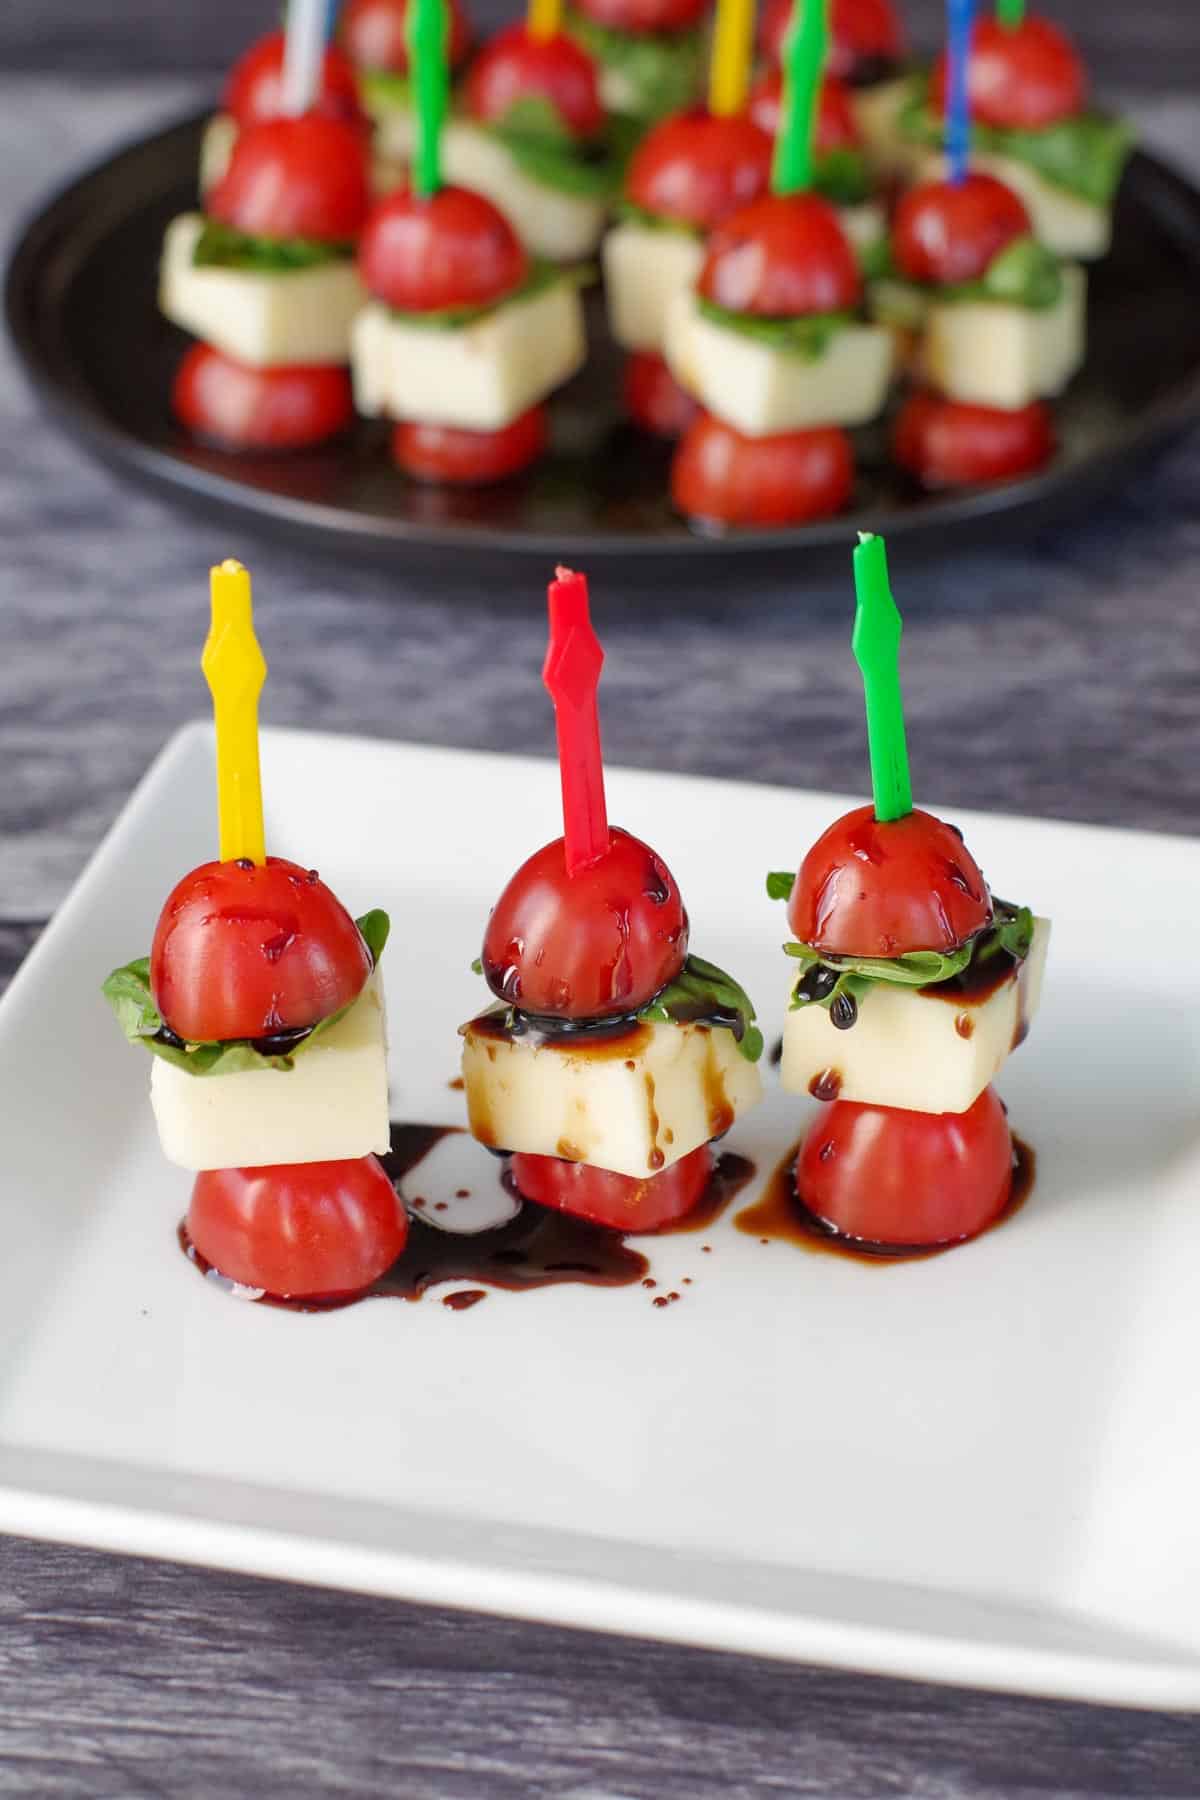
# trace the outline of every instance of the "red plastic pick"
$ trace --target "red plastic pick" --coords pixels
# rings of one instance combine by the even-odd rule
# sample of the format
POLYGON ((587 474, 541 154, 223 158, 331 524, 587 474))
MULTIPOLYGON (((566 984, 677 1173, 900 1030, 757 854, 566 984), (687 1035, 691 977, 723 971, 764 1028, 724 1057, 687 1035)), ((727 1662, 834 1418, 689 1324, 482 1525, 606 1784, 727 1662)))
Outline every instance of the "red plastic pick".
POLYGON ((562 793, 566 869, 570 876, 607 854, 610 847, 596 691, 605 655, 591 625, 586 577, 560 566, 548 590, 550 632, 542 679, 554 702, 562 793))

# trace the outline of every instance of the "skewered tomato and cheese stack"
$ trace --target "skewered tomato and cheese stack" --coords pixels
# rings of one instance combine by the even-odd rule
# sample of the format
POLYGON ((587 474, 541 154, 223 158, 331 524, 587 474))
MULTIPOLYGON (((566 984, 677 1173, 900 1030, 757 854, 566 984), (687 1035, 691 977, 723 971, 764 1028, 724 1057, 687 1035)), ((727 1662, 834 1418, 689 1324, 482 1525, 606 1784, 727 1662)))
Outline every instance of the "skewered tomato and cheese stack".
MULTIPOLYGON (((361 101, 374 125, 376 159, 396 180, 412 155, 415 142, 415 125, 408 41, 408 0, 345 0, 337 25, 341 47, 356 72, 361 101)), ((462 0, 447 0, 448 15, 446 53, 452 77, 462 72, 472 48, 473 32, 462 0)))
POLYGON ((1003 1211, 1011 1191, 1015 1155, 1004 1108, 990 1083, 1026 1033, 1038 1005, 1049 935, 1049 922, 994 898, 955 826, 911 806, 897 661, 901 624, 889 591, 883 540, 867 535, 854 553, 858 603, 853 645, 866 682, 874 803, 837 819, 804 856, 796 875, 771 877, 768 892, 787 899, 793 964, 781 1064, 783 1087, 825 1100, 795 1163, 797 1192, 807 1210, 844 1237, 894 1248, 951 1242, 975 1235, 1003 1211))
POLYGON ((595 693, 603 657, 591 627, 585 578, 562 569, 549 591, 550 643, 543 676, 556 707, 565 832, 523 863, 502 892, 489 918, 479 966, 498 1003, 463 1026, 463 1075, 471 1131, 482 1144, 512 1154, 511 1177, 526 1198, 624 1230, 654 1230, 692 1210, 713 1169, 708 1145, 762 1097, 757 1062, 763 1048, 751 1004, 741 988, 720 970, 690 954, 688 916, 672 873, 650 845, 607 823, 595 693))
POLYGON ((160 306, 167 318, 203 341, 184 359, 173 390, 173 409, 195 435, 235 448, 288 449, 313 445, 345 429, 354 414, 348 371, 351 323, 365 300, 353 257, 369 204, 366 134, 358 125, 317 111, 250 125, 239 134, 226 172, 205 197, 204 211, 176 217, 166 232, 160 278, 160 306))
POLYGON ((313 868, 264 853, 255 710, 265 671, 251 621, 249 577, 237 563, 225 563, 212 574, 213 622, 203 661, 216 704, 221 858, 189 871, 166 898, 149 956, 113 972, 103 988, 128 1037, 152 1053, 151 1097, 161 1144, 169 1161, 196 1174, 186 1225, 192 1246, 207 1265, 243 1288, 291 1298, 336 1298, 364 1289, 396 1259, 408 1235, 405 1214, 376 1155, 389 1147, 389 1117, 383 985, 378 965, 388 931, 387 915, 375 911, 356 922, 313 868))
MULTIPOLYGON (((897 162, 900 114, 911 95, 911 78, 904 68, 907 52, 903 27, 893 0, 831 0, 828 75, 848 89, 858 137, 872 162, 883 173, 893 173, 897 162)), ((765 60, 773 67, 782 62, 785 40, 793 18, 794 0, 767 0, 761 15, 760 42, 765 60)))
POLYGON ((692 104, 702 93, 707 48, 705 26, 710 0, 571 0, 565 25, 595 60, 600 70, 601 94, 607 111, 643 127, 692 104))
MULTIPOLYGON (((887 235, 887 214, 883 199, 877 196, 875 175, 866 155, 865 142, 854 111, 850 89, 836 77, 825 74, 818 96, 814 133, 813 190, 836 207, 840 223, 852 243, 866 274, 874 271, 887 235)), ((750 115, 773 139, 779 129, 783 87, 782 71, 770 70, 756 86, 750 100, 750 115)))
MULTIPOLYGON (((200 186, 202 195, 224 176, 240 130, 288 114, 285 87, 286 36, 282 29, 259 38, 235 63, 224 86, 220 110, 207 125, 201 147, 200 186)), ((311 110, 352 123, 362 120, 358 82, 352 64, 340 50, 330 45, 324 49, 311 110)))

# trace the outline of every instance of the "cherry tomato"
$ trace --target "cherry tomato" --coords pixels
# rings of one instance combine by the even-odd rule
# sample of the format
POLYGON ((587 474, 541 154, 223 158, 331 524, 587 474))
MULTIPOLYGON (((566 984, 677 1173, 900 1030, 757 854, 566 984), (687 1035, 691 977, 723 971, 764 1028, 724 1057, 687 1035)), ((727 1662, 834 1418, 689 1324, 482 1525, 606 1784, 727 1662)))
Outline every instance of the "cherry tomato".
POLYGON ((629 164, 625 188, 626 198, 644 211, 681 222, 705 231, 767 190, 773 150, 765 133, 745 115, 715 116, 699 106, 661 121, 641 140, 629 164))
POLYGON ((814 193, 766 194, 723 220, 712 232, 697 288, 706 299, 731 311, 782 318, 854 308, 862 292, 858 262, 833 207, 814 193))
POLYGON ((201 1172, 194 1183, 186 1224, 191 1241, 201 1256, 225 1277, 281 1298, 335 1299, 359 1292, 390 1268, 404 1248, 408 1233, 408 1221, 390 1180, 376 1156, 359 1159, 201 1172))
POLYGON ((676 381, 662 356, 652 352, 633 352, 626 359, 623 380, 623 395, 626 412, 634 423, 647 433, 674 440, 683 434, 700 413, 699 404, 676 381))
POLYGON ((478 53, 468 73, 465 86, 466 107, 473 117, 485 122, 503 122, 515 104, 531 99, 548 102, 567 131, 577 139, 595 136, 606 122, 594 59, 573 38, 560 31, 547 38, 536 37, 522 22, 503 29, 478 53))
MULTIPOLYGON (((345 0, 339 24, 339 37, 353 63, 363 70, 377 69, 404 74, 409 66, 407 38, 407 0, 345 0)), ((457 68, 465 59, 473 43, 471 28, 460 0, 448 0, 449 34, 448 55, 451 68, 457 68)))
POLYGON ((515 291, 526 280, 530 260, 510 224, 488 198, 461 188, 446 186, 427 198, 402 188, 375 206, 366 224, 359 249, 359 268, 364 284, 372 295, 399 310, 419 313, 487 305, 515 291))
POLYGON ((1003 481, 1027 474, 1045 465, 1055 453, 1054 421, 1050 408, 1040 400, 1013 411, 957 402, 928 391, 917 391, 904 404, 894 426, 892 448, 895 461, 928 488, 936 489, 1003 481))
MULTIPOLYGON (((859 149, 862 141, 853 108, 850 90, 845 83, 827 75, 822 82, 815 129, 814 148, 818 157, 839 149, 859 149)), ((776 68, 768 71, 752 91, 749 104, 750 117, 765 132, 774 137, 778 129, 782 102, 782 72, 776 68)))
MULTIPOLYGON (((968 75, 968 91, 972 117, 981 123, 1000 128, 1042 129, 1081 112, 1087 96, 1087 76, 1072 41, 1059 27, 1042 18, 1027 15, 1019 26, 1009 28, 992 16, 980 17, 974 25, 968 75)), ((945 110, 947 71, 944 53, 934 66, 931 93, 936 109, 945 110)))
POLYGON ((688 949, 688 919, 674 877, 650 846, 614 826, 607 855, 569 876, 561 838, 551 841, 520 866, 503 891, 489 917, 482 950, 483 975, 496 996, 529 1014, 583 1021, 635 1014, 681 971, 688 949))
MULTIPOLYGON (((904 35, 893 0, 832 0, 830 11, 830 46, 826 72, 851 84, 901 63, 906 53, 904 35)), ((760 43, 764 56, 773 63, 779 63, 786 31, 791 21, 793 0, 768 0, 762 12, 760 43)))
POLYGON ((977 280, 1010 243, 1033 232, 1030 217, 1021 199, 1005 184, 987 173, 970 171, 957 183, 947 180, 925 181, 902 196, 895 215, 892 241, 894 257, 900 272, 913 282, 953 284, 977 280))
MULTIPOLYGON (((285 37, 281 30, 262 37, 241 56, 231 71, 223 91, 222 108, 242 128, 283 115, 282 82, 285 37)), ((328 116, 353 122, 361 120, 357 81, 352 65, 341 51, 331 45, 324 52, 320 85, 312 110, 328 116)))
POLYGON ((869 804, 843 815, 818 838, 801 863, 788 908, 789 925, 798 941, 834 955, 892 958, 918 950, 950 951, 991 922, 992 900, 981 872, 954 827, 918 808, 899 820, 881 824, 869 804))
POLYGON ((839 1100, 822 1110, 804 1141, 795 1168, 797 1192, 808 1210, 848 1237, 872 1244, 913 1247, 957 1242, 979 1233, 1003 1211, 1011 1194, 1013 1166, 1012 1142, 1004 1110, 991 1086, 963 1114, 929 1114, 839 1100))
POLYGON ((355 413, 349 372, 337 365, 305 365, 259 368, 242 364, 207 345, 196 344, 187 352, 177 373, 172 392, 172 409, 186 428, 197 437, 233 449, 286 450, 310 448, 348 429, 355 413))
POLYGON ((211 217, 252 236, 281 239, 300 238, 345 244, 359 236, 370 206, 365 133, 344 120, 309 114, 266 121, 240 131, 226 173, 206 196, 205 209, 211 217))
POLYGON ((848 503, 854 482, 853 450, 845 432, 836 426, 755 438, 743 435, 722 421, 702 412, 688 429, 676 453, 671 472, 671 496, 676 509, 690 519, 728 525, 770 527, 834 515, 848 503))
POLYGON ((486 432, 419 422, 404 422, 396 426, 392 438, 392 455, 396 465, 415 480, 462 485, 482 485, 500 481, 524 470, 544 452, 547 439, 546 411, 540 404, 528 410, 501 430, 486 432))
POLYGON ((268 857, 265 867, 248 862, 209 862, 189 872, 171 892, 160 914, 151 949, 151 986, 154 1002, 166 1025, 181 1039, 197 1042, 257 1039, 309 1028, 350 1004, 362 990, 372 970, 372 959, 356 923, 317 874, 282 858, 268 857))
POLYGON ((574 0, 575 9, 585 17, 612 30, 634 36, 646 33, 670 35, 689 31, 699 25, 708 9, 709 0, 574 0))
POLYGON ((554 1157, 519 1153, 511 1159, 512 1178, 521 1194, 535 1203, 628 1233, 652 1232, 687 1215, 704 1194, 712 1173, 712 1155, 706 1144, 651 1178, 632 1178, 580 1162, 570 1162, 554 1157))

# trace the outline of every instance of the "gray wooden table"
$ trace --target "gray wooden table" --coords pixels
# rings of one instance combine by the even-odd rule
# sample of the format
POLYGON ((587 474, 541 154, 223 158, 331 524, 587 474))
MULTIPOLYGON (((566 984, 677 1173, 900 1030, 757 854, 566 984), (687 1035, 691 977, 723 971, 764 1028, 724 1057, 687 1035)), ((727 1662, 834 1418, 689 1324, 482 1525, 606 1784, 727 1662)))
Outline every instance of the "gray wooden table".
MULTIPOLYGON (((102 1797, 393 1793, 415 1800, 714 1800, 718 1796, 1179 1796, 1200 1794, 1200 1723, 1185 1719, 982 1696, 495 1621, 0 1538, 0 1794, 102 1797)), ((548 751, 550 722, 537 680, 544 630, 539 594, 504 571, 465 589, 404 570, 387 579, 198 521, 113 481, 41 421, 5 349, 0 349, 0 978, 11 971, 172 727, 204 709, 197 664, 209 562, 233 552, 251 563, 271 665, 270 720, 435 742, 548 751)), ((1180 445, 1085 520, 1038 534, 1014 553, 976 552, 949 566, 893 570, 908 617, 906 680, 918 792, 943 801, 1200 833, 1200 441, 1180 445)), ((849 587, 754 576, 706 598, 595 587, 610 660, 604 693, 607 749, 613 760, 856 790, 864 780, 861 705, 846 642, 849 587)), ((76 160, 193 102, 195 89, 174 79, 0 77, 0 223, 7 225, 76 160)), ((1195 100, 1130 96, 1149 137, 1200 171, 1195 100)), ((15 15, 0 8, 0 53, 15 15)))

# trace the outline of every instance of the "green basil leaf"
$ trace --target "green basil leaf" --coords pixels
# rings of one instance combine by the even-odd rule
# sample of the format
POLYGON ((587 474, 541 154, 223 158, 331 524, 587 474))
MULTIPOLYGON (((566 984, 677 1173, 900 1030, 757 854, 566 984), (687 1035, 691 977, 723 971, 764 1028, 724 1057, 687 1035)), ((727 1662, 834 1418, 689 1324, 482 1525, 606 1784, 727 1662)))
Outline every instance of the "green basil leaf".
POLYGON ((873 191, 873 182, 865 155, 858 150, 845 145, 818 156, 815 160, 813 175, 813 186, 816 192, 835 205, 854 206, 868 199, 873 191))
POLYGON ((637 1016, 644 1021, 703 1022, 731 1030, 742 1054, 748 1061, 755 1062, 761 1056, 764 1046, 762 1034, 755 1023, 755 1009, 744 989, 731 977, 717 966, 697 956, 689 955, 680 974, 637 1016))
POLYGON ((366 110, 374 115, 391 111, 412 111, 412 84, 407 74, 384 69, 358 70, 358 84, 366 110))
POLYGON ((932 986, 953 979, 974 962, 984 962, 1004 951, 1020 963, 1030 952, 1035 922, 1030 909, 993 899, 993 922, 953 952, 915 951, 892 959, 844 957, 820 952, 810 946, 796 942, 785 943, 784 953, 805 965, 793 991, 789 1009, 798 1010, 813 1004, 828 1008, 844 993, 860 1005, 876 982, 918 987, 932 986), (796 991, 814 967, 819 965, 835 978, 815 1000, 796 991))
POLYGON ((643 120, 653 121, 688 106, 702 93, 707 60, 707 32, 702 28, 680 33, 624 32, 599 23, 574 11, 567 11, 563 26, 602 66, 620 75, 631 91, 630 110, 643 120))
POLYGON ((481 127, 503 144, 520 170, 532 180, 556 190, 582 198, 609 200, 620 187, 621 171, 605 144, 589 150, 570 138, 534 135, 503 122, 481 127))
POLYGON ((550 262, 534 261, 527 278, 520 288, 496 301, 482 306, 453 308, 426 312, 413 312, 389 308, 391 317, 407 325, 430 330, 453 330, 462 329, 498 311, 503 307, 532 298, 561 280, 580 286, 586 285, 597 277, 592 265, 579 265, 568 270, 550 262))
POLYGON ((1054 306, 1061 298, 1063 286, 1060 260, 1031 236, 1024 236, 1013 241, 1000 252, 979 279, 969 283, 945 285, 932 290, 939 301, 988 301, 1019 305, 1030 309, 1041 310, 1054 306))
POLYGON ((477 957, 471 962, 470 967, 473 973, 482 977, 483 971, 483 967, 481 958, 477 957))
POLYGON ((857 256, 861 272, 865 281, 876 282, 886 279, 892 273, 892 261, 890 244, 885 234, 857 247, 857 256))
POLYGON ((766 875, 766 895, 773 900, 790 900, 796 877, 793 871, 772 871, 766 875))
POLYGON ((688 222, 666 215, 651 212, 638 206, 629 200, 622 198, 616 204, 615 211, 618 218, 643 227, 684 236, 696 241, 702 241, 704 232, 688 222))
POLYGON ((720 327, 753 339, 779 351, 799 356, 807 361, 820 360, 836 333, 852 322, 852 315, 844 312, 814 314, 791 318, 772 318, 731 311, 699 295, 696 304, 701 315, 720 327))
POLYGON ((390 934, 390 917, 383 909, 373 909, 366 914, 357 919, 356 923, 371 955, 373 964, 377 966, 381 958, 390 934))
MULTIPOLYGON (((1135 141, 1132 130, 1124 120, 1088 112, 1036 130, 994 127, 976 123, 971 126, 971 143, 974 148, 1025 163, 1047 182, 1095 206, 1107 206, 1113 198, 1135 141)), ((911 96, 899 116, 900 135, 938 148, 943 142, 943 120, 928 105, 928 85, 926 80, 911 96)))
POLYGON ((197 267, 217 267, 264 274, 286 274, 351 260, 354 254, 353 245, 298 238, 272 239, 251 236, 207 217, 193 253, 193 264, 197 267))

